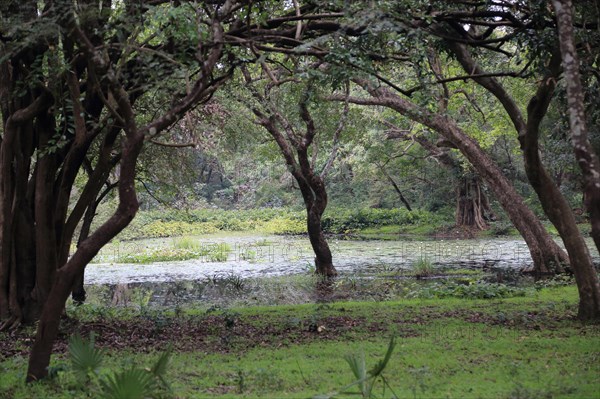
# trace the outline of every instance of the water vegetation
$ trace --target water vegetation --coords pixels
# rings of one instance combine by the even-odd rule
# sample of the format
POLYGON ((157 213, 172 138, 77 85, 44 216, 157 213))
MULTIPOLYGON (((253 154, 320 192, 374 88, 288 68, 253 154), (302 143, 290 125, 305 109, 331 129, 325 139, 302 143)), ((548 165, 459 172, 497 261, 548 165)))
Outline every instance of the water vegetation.
MULTIPOLYGON (((222 231, 251 231, 282 235, 306 233, 306 213, 303 209, 287 208, 262 208, 258 209, 236 210, 211 209, 181 210, 169 209, 158 211, 140 211, 136 218, 119 236, 121 240, 210 234, 222 231)), ((341 208, 332 208, 327 210, 322 219, 323 230, 329 234, 355 234, 370 229, 383 229, 383 234, 392 234, 398 229, 404 232, 414 233, 416 231, 420 233, 433 232, 440 224, 447 223, 444 216, 423 210, 408 211, 400 208, 388 209, 358 208, 347 209, 341 208)))
POLYGON ((226 262, 232 250, 231 246, 226 243, 205 243, 188 237, 184 237, 175 241, 175 247, 153 247, 145 248, 141 251, 121 253, 113 259, 114 263, 139 263, 144 264, 157 262, 180 261, 195 259, 210 262, 226 262))

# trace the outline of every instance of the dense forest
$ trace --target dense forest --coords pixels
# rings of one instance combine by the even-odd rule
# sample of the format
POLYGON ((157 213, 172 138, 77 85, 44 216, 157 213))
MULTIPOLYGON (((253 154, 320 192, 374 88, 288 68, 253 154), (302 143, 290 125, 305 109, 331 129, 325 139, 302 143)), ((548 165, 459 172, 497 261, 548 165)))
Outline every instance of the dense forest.
POLYGON ((596 1, 406 1, 218 0, 197 1, 57 0, 23 2, 7 0, 0 3, 0 91, 2 122, 0 133, 0 330, 13 331, 34 324, 37 331, 30 353, 27 381, 45 377, 68 297, 84 302, 84 269, 112 240, 208 233, 220 230, 251 230, 263 222, 275 233, 307 234, 313 252, 315 273, 331 283, 338 273, 329 243, 331 236, 354 233, 368 227, 418 223, 426 234, 459 238, 514 232, 526 243, 531 259, 529 270, 537 276, 574 275, 578 294, 577 317, 584 321, 600 320, 600 284, 590 251, 600 249, 600 10, 596 1))

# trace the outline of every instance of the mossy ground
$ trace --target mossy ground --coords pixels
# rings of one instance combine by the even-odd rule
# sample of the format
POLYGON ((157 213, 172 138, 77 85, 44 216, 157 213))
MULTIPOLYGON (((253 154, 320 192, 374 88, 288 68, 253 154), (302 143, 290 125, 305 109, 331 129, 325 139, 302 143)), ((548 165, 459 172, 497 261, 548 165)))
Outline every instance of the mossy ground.
MULTIPOLYGON (((168 374, 175 398, 239 397, 258 398, 305 398, 336 391, 352 382, 352 373, 343 359, 346 354, 363 351, 369 368, 384 355, 390 336, 395 335, 399 342, 384 374, 397 396, 403 398, 563 398, 597 398, 600 391, 600 327, 576 321, 577 293, 574 286, 541 289, 531 296, 496 300, 438 299, 421 299, 375 302, 353 302, 223 309, 209 312, 191 309, 178 313, 169 312, 140 314, 126 319, 97 315, 96 319, 83 322, 75 319, 65 322, 52 367, 68 363, 64 354, 66 337, 74 331, 97 331, 97 343, 108 352, 108 359, 97 380, 111 372, 128 366, 150 364, 157 358, 157 352, 173 342, 175 353, 168 374)), ((0 363, 0 398, 98 398, 99 383, 94 380, 84 386, 68 368, 51 380, 29 385, 23 382, 31 330, 18 335, 3 333, 2 340, 14 340, 15 350, 0 363)), ((356 386, 336 397, 350 397, 358 392, 356 386)), ((381 397, 382 384, 377 384, 374 392, 381 397)), ((393 397, 388 388, 384 397, 393 397)))

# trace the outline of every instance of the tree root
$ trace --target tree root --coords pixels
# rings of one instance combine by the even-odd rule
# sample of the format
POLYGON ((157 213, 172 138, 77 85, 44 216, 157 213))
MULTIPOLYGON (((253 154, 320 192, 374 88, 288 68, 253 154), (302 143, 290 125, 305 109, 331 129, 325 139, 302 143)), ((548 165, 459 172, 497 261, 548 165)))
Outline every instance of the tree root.
POLYGON ((22 318, 18 316, 12 316, 0 326, 0 332, 8 331, 17 329, 22 323, 22 318))

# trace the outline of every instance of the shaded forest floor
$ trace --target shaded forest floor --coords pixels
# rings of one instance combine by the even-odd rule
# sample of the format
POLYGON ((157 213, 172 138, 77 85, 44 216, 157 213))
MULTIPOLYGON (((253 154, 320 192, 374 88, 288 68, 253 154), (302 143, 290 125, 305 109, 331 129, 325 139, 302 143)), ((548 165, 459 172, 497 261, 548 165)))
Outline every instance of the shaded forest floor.
MULTIPOLYGON (((233 397, 283 397, 304 398, 336 391, 354 381, 344 357, 348 353, 364 352, 367 366, 371 367, 382 357, 390 337, 397 336, 398 344, 384 374, 398 397, 570 397, 577 398, 596 397, 600 389, 600 326, 582 324, 576 320, 576 289, 570 286, 540 290, 535 296, 494 300, 437 299, 378 302, 339 302, 320 304, 224 309, 169 311, 148 310, 126 316, 99 312, 85 317, 67 319, 63 324, 52 367, 58 371, 54 379, 29 386, 22 383, 26 365, 26 356, 33 334, 32 328, 1 334, 0 397, 20 398, 35 397, 97 397, 101 379, 112 372, 132 364, 150 364, 158 356, 156 352, 172 345, 175 351, 168 375, 173 391, 169 396, 178 398, 233 397), (66 352, 68 336, 76 332, 87 335, 95 331, 97 345, 108 353, 107 363, 96 378, 84 386, 68 366, 66 352)), ((357 392, 356 386, 336 397, 344 397, 357 392)), ((382 397, 382 384, 376 385, 378 397, 382 397)), ((383 397, 393 397, 389 389, 383 397)))

